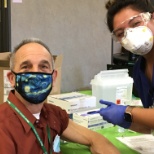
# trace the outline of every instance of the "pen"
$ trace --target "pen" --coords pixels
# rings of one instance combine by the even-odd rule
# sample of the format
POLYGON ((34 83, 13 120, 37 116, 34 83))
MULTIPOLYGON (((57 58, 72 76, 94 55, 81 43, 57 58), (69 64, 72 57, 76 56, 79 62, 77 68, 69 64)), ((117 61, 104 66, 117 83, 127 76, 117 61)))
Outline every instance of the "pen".
POLYGON ((90 111, 86 113, 88 114, 95 114, 101 112, 99 110, 97 111, 90 111))

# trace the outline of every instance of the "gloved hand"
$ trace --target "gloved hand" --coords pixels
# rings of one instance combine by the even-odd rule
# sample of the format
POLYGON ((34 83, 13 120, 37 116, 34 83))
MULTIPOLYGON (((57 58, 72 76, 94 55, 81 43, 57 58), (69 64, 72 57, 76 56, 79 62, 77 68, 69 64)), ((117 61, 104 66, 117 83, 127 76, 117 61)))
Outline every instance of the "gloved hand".
POLYGON ((129 128, 131 124, 131 122, 128 122, 124 120, 124 114, 127 107, 128 106, 118 105, 117 105, 114 103, 102 100, 100 100, 100 103, 108 106, 105 108, 101 108, 100 111, 100 115, 103 116, 103 119, 110 123, 115 124, 113 125, 118 125, 125 128, 129 128))

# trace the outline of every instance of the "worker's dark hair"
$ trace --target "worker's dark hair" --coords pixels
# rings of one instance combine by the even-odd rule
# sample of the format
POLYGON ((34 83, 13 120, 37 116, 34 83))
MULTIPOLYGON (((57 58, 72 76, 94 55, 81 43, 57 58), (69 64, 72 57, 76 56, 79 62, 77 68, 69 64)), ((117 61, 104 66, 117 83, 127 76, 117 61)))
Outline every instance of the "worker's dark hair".
POLYGON ((106 4, 106 6, 105 4, 107 11, 108 9, 107 13, 107 17, 106 15, 107 19, 107 25, 111 33, 113 30, 113 20, 115 15, 121 10, 127 7, 129 7, 133 9, 134 10, 141 12, 150 12, 150 13, 154 12, 154 7, 150 0, 109 0, 106 4))

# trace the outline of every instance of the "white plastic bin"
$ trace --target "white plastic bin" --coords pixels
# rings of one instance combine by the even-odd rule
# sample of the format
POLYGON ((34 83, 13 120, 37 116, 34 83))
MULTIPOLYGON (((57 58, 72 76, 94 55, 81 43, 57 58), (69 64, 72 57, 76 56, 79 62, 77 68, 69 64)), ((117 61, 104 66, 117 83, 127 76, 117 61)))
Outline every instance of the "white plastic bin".
POLYGON ((129 105, 132 99, 132 94, 133 80, 128 74, 128 69, 119 69, 115 70, 106 70, 102 71, 98 74, 94 76, 94 79, 92 79, 90 84, 92 85, 92 95, 96 97, 96 102, 97 100, 96 106, 100 108, 100 107, 104 107, 99 103, 100 98, 101 99, 109 101, 116 103, 129 105))

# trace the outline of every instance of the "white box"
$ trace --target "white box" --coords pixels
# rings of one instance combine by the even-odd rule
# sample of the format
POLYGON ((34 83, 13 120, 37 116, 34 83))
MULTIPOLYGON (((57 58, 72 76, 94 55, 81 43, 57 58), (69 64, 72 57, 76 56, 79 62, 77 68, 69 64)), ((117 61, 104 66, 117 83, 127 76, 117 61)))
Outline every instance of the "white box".
POLYGON ((118 103, 120 99, 120 104, 124 103, 126 105, 130 105, 130 103, 132 99, 132 92, 133 82, 133 78, 129 76, 128 71, 128 69, 119 69, 115 70, 104 70, 100 72, 96 75, 95 74, 94 79, 91 80, 92 90, 92 95, 96 97, 96 104, 97 108, 106 107, 106 106, 99 103, 99 102, 101 99, 112 102, 117 103, 118 103))
POLYGON ((98 113, 99 109, 94 109, 92 110, 85 111, 83 112, 73 113, 73 121, 80 125, 81 125, 92 130, 102 129, 103 128, 107 128, 113 126, 113 124, 106 122, 108 121, 103 120, 102 116, 98 113))
POLYGON ((47 99, 47 102, 59 106, 67 111, 68 115, 69 114, 76 112, 83 111, 91 109, 94 109, 96 106, 96 98, 95 96, 85 95, 87 94, 82 94, 78 92, 72 92, 70 93, 61 94, 55 95, 49 95, 47 99))
POLYGON ((8 95, 10 91, 14 89, 15 88, 10 87, 6 88, 4 86, 4 95, 8 95))

